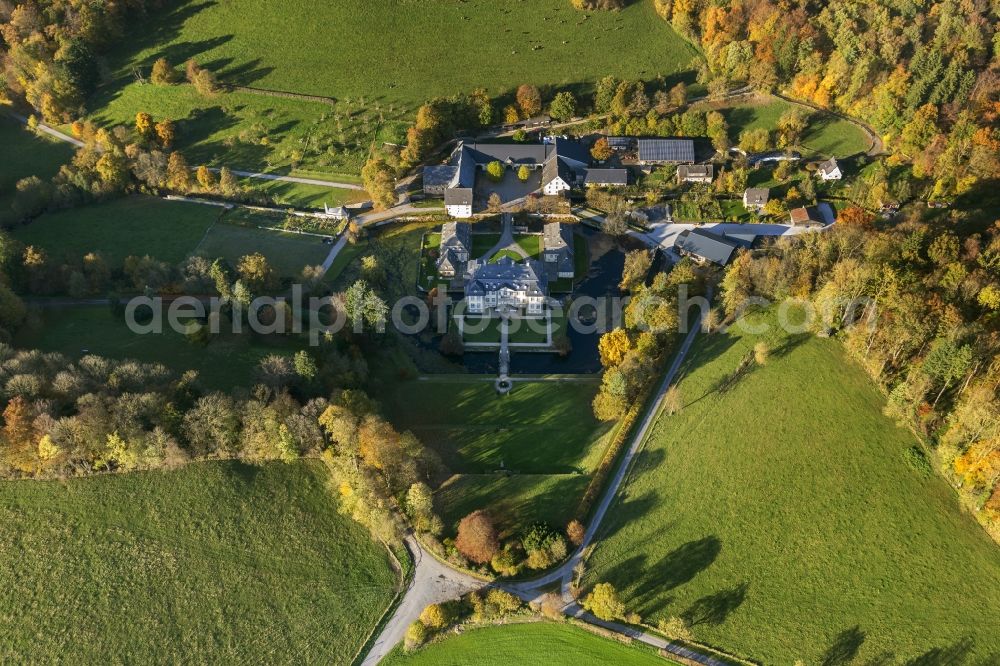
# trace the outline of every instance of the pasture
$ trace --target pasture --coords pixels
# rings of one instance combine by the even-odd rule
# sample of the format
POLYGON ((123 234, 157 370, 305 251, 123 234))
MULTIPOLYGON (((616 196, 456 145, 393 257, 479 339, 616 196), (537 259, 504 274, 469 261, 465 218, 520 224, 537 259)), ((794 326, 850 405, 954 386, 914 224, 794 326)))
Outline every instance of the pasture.
POLYGON ((78 262, 86 253, 99 252, 112 267, 120 266, 126 257, 150 255, 162 261, 177 263, 190 255, 207 231, 223 213, 222 208, 183 202, 169 201, 147 196, 133 196, 106 202, 45 214, 27 225, 16 228, 13 233, 15 238, 25 244, 43 248, 54 260, 78 262))
POLYGON ((436 376, 426 381, 398 382, 381 395, 385 414, 397 428, 411 430, 424 442, 436 450, 451 470, 460 476, 439 493, 439 504, 448 526, 475 508, 491 508, 504 530, 532 522, 533 517, 560 525, 572 515, 592 472, 599 463, 607 444, 611 426, 595 420, 590 406, 598 386, 597 381, 519 381, 508 396, 497 396, 490 378, 478 376, 436 376))
POLYGON ((659 75, 669 76, 687 70, 697 52, 657 16, 650 2, 634 2, 621 12, 578 12, 563 0, 536 0, 520 3, 498 3, 491 0, 471 0, 461 3, 439 0, 423 1, 420 12, 402 12, 393 0, 352 0, 330 3, 290 0, 278 6, 265 0, 208 3, 189 0, 152 14, 134 33, 147 36, 139 45, 124 44, 112 60, 121 81, 130 81, 133 66, 148 68, 161 55, 178 64, 192 57, 218 73, 226 83, 347 100, 363 100, 370 107, 377 105, 391 115, 394 110, 414 107, 430 98, 468 92, 484 86, 494 95, 510 92, 525 81, 541 86, 587 85, 606 75, 650 80, 659 75))
POLYGON ((292 278, 298 277, 306 266, 314 266, 322 264, 332 248, 318 237, 279 231, 271 231, 250 227, 221 223, 211 227, 192 253, 199 254, 211 259, 224 258, 231 266, 236 266, 242 256, 257 253, 263 254, 274 269, 281 277, 292 278))
POLYGON ((322 467, 314 462, 253 466, 232 462, 195 463, 174 472, 148 472, 55 482, 11 481, 0 483, 0 613, 4 618, 4 639, 0 644, 0 659, 6 663, 59 662, 69 654, 80 663, 226 662, 349 663, 391 601, 396 580, 385 551, 361 527, 339 513, 322 467))
POLYGON ((716 109, 722 112, 729 125, 729 134, 732 141, 738 143, 739 135, 743 130, 764 128, 774 132, 781 116, 790 109, 800 108, 808 112, 810 117, 808 127, 801 140, 806 157, 828 156, 845 157, 866 151, 869 146, 868 138, 864 131, 852 123, 827 113, 806 109, 774 97, 764 97, 733 105, 702 104, 697 107, 704 110, 716 109))
POLYGON ((3 146, 3 158, 0 162, 0 223, 6 218, 17 181, 30 176, 36 176, 43 180, 48 180, 58 173, 60 166, 69 162, 73 154, 73 147, 48 136, 33 133, 27 129, 17 120, 4 114, 0 105, 0 146, 3 146))
POLYGON ((285 336, 260 336, 247 332, 235 334, 223 324, 218 335, 211 336, 206 343, 196 343, 183 334, 171 330, 164 318, 164 333, 143 335, 131 332, 123 316, 113 314, 108 306, 82 306, 42 310, 38 320, 28 324, 20 330, 14 341, 17 347, 59 352, 74 361, 87 353, 120 360, 129 359, 153 363, 161 363, 179 375, 188 370, 197 370, 201 385, 211 390, 227 390, 237 387, 250 387, 255 383, 257 366, 264 357, 271 354, 290 356, 307 345, 304 338, 285 336))
POLYGON ((678 388, 684 408, 674 416, 661 415, 602 529, 602 537, 587 565, 586 584, 607 581, 616 585, 628 606, 651 624, 672 614, 688 619, 697 639, 760 663, 902 663, 939 664, 988 663, 1000 653, 1000 550, 964 512, 944 480, 910 466, 907 453, 917 441, 881 414, 885 400, 836 342, 806 335, 764 334, 772 352, 767 363, 736 372, 759 338, 735 329, 696 340, 678 388))
POLYGON ((111 57, 112 82, 88 100, 92 118, 101 124, 132 123, 139 110, 178 122, 177 145, 192 163, 298 173, 304 170, 337 179, 358 174, 373 144, 402 143, 417 106, 432 98, 470 92, 480 86, 507 102, 517 86, 528 81, 546 89, 568 88, 579 94, 588 93, 595 81, 605 75, 650 80, 662 75, 672 83, 680 76, 693 80, 690 64, 698 53, 655 14, 650 2, 635 2, 621 12, 577 12, 564 0, 501 3, 479 0, 457 3, 441 0, 422 3, 420 12, 401 13, 393 0, 316 3, 305 0, 289 0, 278 5, 264 0, 210 3, 186 0, 149 14, 132 32, 142 38, 124 43, 111 57), (161 56, 180 68, 189 57, 215 72, 224 84, 245 87, 206 99, 189 85, 155 86, 146 81, 154 61, 161 56), (286 97, 286 93, 323 97, 328 101, 286 97))
POLYGON ((182 151, 191 165, 229 166, 234 169, 309 176, 355 182, 374 142, 405 140, 405 127, 360 104, 346 102, 335 104, 235 91, 204 98, 189 83, 167 86, 132 83, 119 88, 102 90, 90 100, 91 120, 103 125, 132 125, 138 111, 150 112, 156 119, 169 119, 175 122, 177 133, 175 148, 182 151))
POLYGON ((651 649, 641 645, 628 646, 568 624, 543 621, 537 622, 475 628, 457 636, 447 637, 408 655, 399 647, 382 662, 385 666, 436 666, 442 664, 453 666, 506 666, 510 664, 534 664, 543 663, 547 666, 579 666, 583 664, 614 664, 620 666, 668 666, 673 663, 660 657, 651 649))

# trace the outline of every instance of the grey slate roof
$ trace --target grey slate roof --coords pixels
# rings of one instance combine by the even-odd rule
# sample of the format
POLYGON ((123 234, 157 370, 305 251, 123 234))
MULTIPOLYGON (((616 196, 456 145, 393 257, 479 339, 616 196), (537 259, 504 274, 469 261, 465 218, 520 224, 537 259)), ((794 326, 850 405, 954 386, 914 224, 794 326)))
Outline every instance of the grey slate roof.
POLYGON ((688 253, 710 262, 724 266, 729 262, 740 244, 724 237, 701 229, 694 229, 681 232, 674 246, 683 252, 688 253))
POLYGON ((585 180, 585 184, 598 185, 608 184, 619 185, 628 185, 628 169, 588 169, 585 180))
POLYGON ((556 222, 544 225, 543 244, 543 255, 546 265, 555 264, 556 273, 572 273, 575 269, 573 232, 569 226, 556 222), (554 253, 558 255, 556 262, 548 262, 547 255, 554 253))
POLYGON ((749 188, 745 190, 744 199, 746 205, 763 207, 769 201, 769 188, 749 188))
POLYGON ((695 161, 694 142, 690 139, 638 139, 639 162, 660 162, 691 163, 695 161))
POLYGON ((445 189, 455 177, 457 170, 457 166, 442 166, 426 166, 423 170, 423 188, 426 193, 443 193, 445 189))
POLYGON ((507 288, 533 297, 544 296, 547 290, 547 278, 544 271, 540 269, 539 262, 532 260, 516 263, 509 257, 505 256, 495 263, 486 263, 480 260, 473 260, 468 263, 465 290, 466 295, 483 295, 507 288))
POLYGON ((677 168, 677 177, 682 181, 690 179, 696 179, 698 180, 706 178, 710 180, 714 177, 714 166, 710 164, 706 165, 682 165, 677 168))
POLYGON ((453 187, 445 190, 445 204, 451 206, 466 205, 471 206, 473 202, 473 189, 470 187, 453 187))
POLYGON ((823 174, 827 175, 833 172, 838 169, 838 165, 835 157, 831 157, 830 159, 823 162, 818 165, 818 171, 823 174))

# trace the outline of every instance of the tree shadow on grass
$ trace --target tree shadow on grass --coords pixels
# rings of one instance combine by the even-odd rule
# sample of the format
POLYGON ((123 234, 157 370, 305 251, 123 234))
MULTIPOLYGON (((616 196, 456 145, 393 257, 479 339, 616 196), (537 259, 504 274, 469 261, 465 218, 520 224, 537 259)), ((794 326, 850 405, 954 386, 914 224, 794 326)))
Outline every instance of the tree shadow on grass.
POLYGON ((769 351, 769 356, 773 358, 782 358, 787 356, 807 341, 813 337, 808 333, 792 334, 784 338, 769 351))
MULTIPOLYGON (((602 524, 599 535, 602 540, 614 537, 631 519, 648 515, 660 502, 660 498, 653 491, 648 491, 642 495, 634 498, 626 496, 610 507, 608 515, 610 519, 602 524)), ((663 452, 650 452, 662 460, 663 452)), ((663 534, 664 530, 659 528, 656 534, 663 534)))
MULTIPOLYGON (((967 663, 974 644, 973 638, 965 637, 954 644, 946 647, 934 648, 917 657, 906 662, 906 666, 960 666, 967 663)), ((995 654, 980 663, 986 664, 995 664, 1000 663, 995 654)))
POLYGON ((635 596, 646 609, 647 614, 652 614, 664 608, 669 601, 662 596, 666 592, 672 590, 690 581, 714 562, 721 551, 721 541, 714 535, 685 543, 669 553, 648 569, 646 577, 637 588, 635 596))
POLYGON ((692 626, 704 624, 714 626, 721 625, 745 600, 749 584, 745 582, 729 590, 723 590, 696 600, 693 605, 681 614, 692 626))
POLYGON ((856 626, 841 632, 827 650, 822 659, 821 666, 843 666, 854 660, 867 635, 856 626))

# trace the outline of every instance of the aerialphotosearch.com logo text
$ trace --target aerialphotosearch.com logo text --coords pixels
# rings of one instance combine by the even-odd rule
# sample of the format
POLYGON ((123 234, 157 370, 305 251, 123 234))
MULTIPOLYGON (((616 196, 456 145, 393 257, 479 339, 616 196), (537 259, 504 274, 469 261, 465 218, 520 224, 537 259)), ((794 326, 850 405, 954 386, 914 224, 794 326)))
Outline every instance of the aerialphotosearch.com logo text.
MULTIPOLYGON (((183 335, 204 328, 212 335, 220 334, 224 323, 230 328, 226 333, 240 334, 250 331, 261 335, 306 334, 312 347, 346 329, 358 334, 366 332, 384 333, 388 325, 407 335, 423 334, 442 335, 448 332, 450 320, 462 320, 462 333, 475 336, 495 325, 490 313, 470 313, 465 300, 453 300, 444 292, 427 299, 408 295, 389 305, 371 294, 353 303, 341 296, 306 297, 302 285, 293 285, 290 297, 259 297, 246 304, 221 297, 178 296, 169 298, 140 296, 129 299, 125 307, 126 326, 137 335, 156 335, 169 330, 183 335)), ((590 297, 578 296, 563 300, 548 298, 542 313, 526 314, 523 309, 512 307, 507 318, 509 335, 524 329, 544 337, 554 321, 565 321, 569 330, 581 335, 603 334, 624 326, 628 314, 630 329, 658 333, 689 332, 693 326, 705 326, 711 305, 704 295, 694 294, 688 284, 681 284, 676 299, 655 295, 590 297), (664 311, 676 307, 676 317, 662 316, 664 311)), ((875 318, 875 302, 865 298, 849 300, 830 299, 821 309, 809 301, 786 299, 777 304, 753 295, 739 304, 730 317, 715 327, 720 331, 736 325, 754 336, 766 333, 773 325, 790 334, 849 326, 860 321, 873 327, 875 318), (774 307, 775 318, 747 317, 751 312, 774 307)))

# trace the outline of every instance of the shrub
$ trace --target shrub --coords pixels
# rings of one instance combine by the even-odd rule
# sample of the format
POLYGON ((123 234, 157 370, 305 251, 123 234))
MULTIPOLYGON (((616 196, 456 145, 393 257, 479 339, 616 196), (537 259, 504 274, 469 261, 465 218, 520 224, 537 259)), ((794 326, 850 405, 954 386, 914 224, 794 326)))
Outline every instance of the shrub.
POLYGON ((598 583, 582 603, 583 607, 600 619, 607 621, 622 619, 625 614, 624 604, 620 599, 614 586, 609 583, 598 583))
POLYGON ((429 633, 426 626, 418 619, 409 626, 405 635, 405 640, 404 647, 408 650, 413 650, 426 642, 429 633))
POLYGON ((450 613, 444 604, 431 604, 424 609, 421 613, 419 621, 427 628, 434 630, 440 630, 446 627, 451 623, 452 617, 450 613))
POLYGON ((502 162, 495 160, 489 163, 486 168, 487 175, 496 182, 498 182, 502 180, 504 176, 505 168, 502 162))
POLYGON ((917 444, 903 451, 904 459, 907 465, 922 477, 926 477, 930 475, 932 471, 931 465, 922 449, 917 444))
POLYGON ((485 511, 480 510, 474 512, 463 518, 459 525, 455 546, 459 552, 470 560, 479 564, 489 563, 499 548, 498 536, 492 520, 485 511))
POLYGON ((573 519, 567 526, 566 532, 569 540, 574 546, 580 546, 583 542, 586 533, 586 529, 580 521, 573 519))
POLYGON ((672 617, 660 619, 657 626, 660 632, 664 634, 668 639, 687 641, 693 640, 693 636, 688 624, 684 619, 676 616, 670 616, 672 617))

